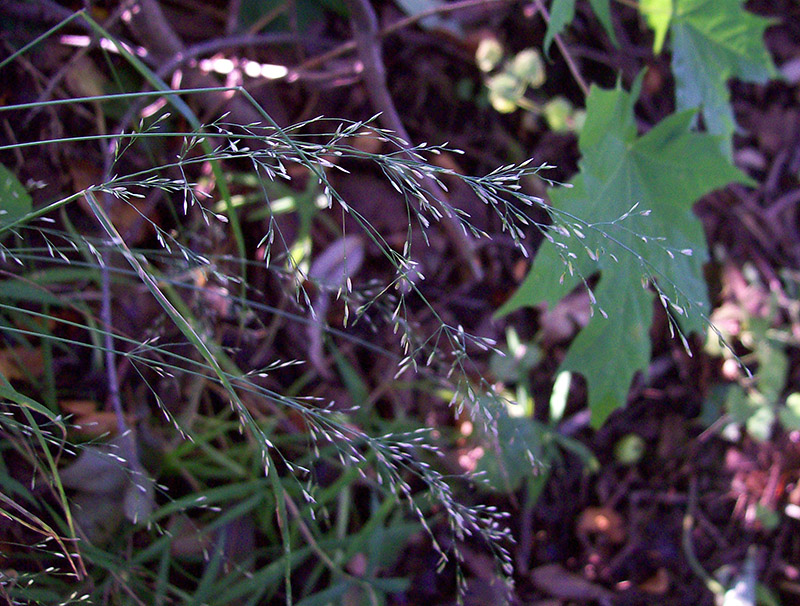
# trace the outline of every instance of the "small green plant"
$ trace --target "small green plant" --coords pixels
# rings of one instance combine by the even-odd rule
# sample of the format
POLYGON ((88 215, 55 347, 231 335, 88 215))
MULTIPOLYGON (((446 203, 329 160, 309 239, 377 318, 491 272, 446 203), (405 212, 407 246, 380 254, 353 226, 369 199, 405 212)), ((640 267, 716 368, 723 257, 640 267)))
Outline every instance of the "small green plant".
POLYGON ((494 38, 489 37, 482 40, 476 51, 476 62, 480 70, 486 74, 485 84, 490 105, 499 113, 510 113, 522 108, 535 116, 543 116, 551 131, 560 132, 579 132, 585 120, 585 112, 574 108, 566 98, 558 96, 540 103, 528 97, 526 93, 530 90, 538 89, 545 83, 546 75, 544 63, 537 49, 529 48, 521 51, 503 63, 504 51, 501 44, 494 38))
POLYGON ((707 351, 724 359, 723 366, 724 372, 734 380, 731 384, 719 386, 707 403, 705 416, 727 439, 738 440, 744 431, 756 440, 763 442, 770 440, 777 425, 787 431, 800 431, 800 394, 792 391, 786 396, 789 364, 787 348, 795 343, 790 326, 777 324, 776 318, 783 314, 773 299, 770 313, 763 317, 750 315, 741 307, 735 308, 732 303, 725 305, 714 313, 715 325, 720 326, 722 338, 729 342, 737 340, 750 351, 734 359, 732 351, 718 345, 719 335, 710 333, 706 347, 707 351), (739 362, 754 371, 751 375, 740 372, 739 362))
POLYGON ((528 495, 526 505, 532 508, 547 483, 552 470, 563 461, 563 452, 575 453, 589 472, 596 471, 598 463, 593 455, 583 444, 559 430, 559 424, 563 421, 572 373, 564 372, 556 378, 549 404, 548 418, 545 423, 534 419, 534 401, 529 379, 531 371, 542 359, 537 343, 522 343, 513 327, 506 331, 506 349, 493 353, 490 364, 492 374, 502 387, 497 386, 502 407, 487 401, 487 405, 497 408, 497 424, 496 435, 482 435, 482 442, 489 445, 486 454, 478 460, 477 471, 485 476, 489 488, 513 493, 523 484, 528 495), (529 468, 532 464, 536 472, 531 475, 529 468))

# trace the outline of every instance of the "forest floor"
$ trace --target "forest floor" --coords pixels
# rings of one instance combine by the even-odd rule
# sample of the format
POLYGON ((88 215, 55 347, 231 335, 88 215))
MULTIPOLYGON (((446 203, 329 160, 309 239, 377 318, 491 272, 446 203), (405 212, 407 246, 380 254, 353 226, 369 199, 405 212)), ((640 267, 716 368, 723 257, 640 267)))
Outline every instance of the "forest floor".
MULTIPOLYGON (((760 583, 785 605, 800 603, 800 424, 747 429, 736 424, 731 402, 758 391, 782 400, 800 389, 800 60, 800 4, 791 0, 754 0, 747 9, 775 19, 764 40, 785 80, 762 85, 729 84, 739 132, 734 137, 734 162, 757 182, 757 187, 729 186, 696 203, 713 258, 706 275, 715 308, 711 318, 756 376, 750 381, 729 354, 706 343, 706 335, 690 335, 691 356, 671 334, 662 308, 656 303, 649 374, 635 378, 627 403, 595 431, 588 423, 585 388, 575 379, 557 432, 581 443, 596 462, 563 449, 548 464, 549 479, 534 499, 523 487, 509 492, 465 491, 462 498, 510 511, 516 604, 714 604, 706 575, 718 572, 734 579, 754 566, 760 583), (764 367, 769 362, 786 374, 772 378, 764 367)), ((522 110, 502 115, 479 99, 483 76, 474 63, 479 40, 495 36, 509 55, 542 44, 546 25, 531 3, 495 2, 442 15, 445 26, 458 27, 458 33, 413 23, 384 35, 383 59, 389 92, 412 141, 447 142, 465 155, 443 154, 436 162, 465 174, 484 174, 498 166, 530 158, 554 166, 544 176, 565 183, 576 173, 579 158, 576 134, 550 132, 543 121, 522 110)), ((587 310, 579 292, 554 309, 526 308, 499 320, 492 316, 523 279, 530 262, 511 247, 498 219, 456 182, 449 183, 452 204, 466 208, 478 227, 490 235, 476 249, 483 276, 468 272, 451 234, 433 227, 428 246, 417 250, 426 279, 420 287, 435 311, 450 324, 506 344, 509 326, 536 356, 527 376, 534 401, 534 418, 546 426, 554 374, 587 310)), ((365 120, 378 111, 356 70, 349 23, 338 14, 316 8, 287 21, 293 43, 227 46, 204 57, 246 57, 263 64, 295 66, 296 77, 252 87, 252 95, 283 127, 318 116, 365 120)), ((643 131, 674 111, 674 87, 667 56, 652 56, 652 37, 634 10, 617 3, 613 11, 620 46, 613 46, 584 2, 578 2, 577 15, 563 39, 587 82, 612 88, 619 73, 626 89, 644 66, 647 70, 637 116, 643 131)), ((367 389, 368 399, 383 422, 410 417, 457 438, 444 442, 446 464, 454 471, 470 472, 476 452, 465 421, 426 390, 390 391, 397 359, 374 357, 337 337, 337 346, 367 389)), ((74 61, 75 49, 50 40, 41 51, 6 69, 2 94, 5 105, 33 100, 73 60, 54 94, 81 96, 91 93, 94 79, 106 81, 105 68, 93 53, 74 61)), ((346 173, 331 174, 335 188, 391 245, 402 242, 409 224, 405 209, 375 167, 352 160, 346 173)), ((211 289, 192 304, 206 307, 210 331, 222 343, 249 349, 246 363, 265 364, 271 359, 310 359, 306 325, 285 320, 271 324, 268 348, 239 330, 211 289)), ((77 143, 27 156, 24 165, 5 152, 1 160, 25 181, 48 182, 59 191, 75 191, 103 178, 103 159, 96 147, 77 143)), ((455 598, 452 569, 436 573, 437 558, 422 533, 402 547, 404 555, 387 575, 412 578, 410 589, 391 598, 395 604, 450 604, 455 598)), ((188 47, 216 40, 227 28, 226 1, 162 2, 169 22, 188 47)), ((57 107, 13 127, 13 141, 43 139, 97 130, 101 114, 88 104, 79 111, 57 107)), ((350 402, 353 388, 338 376, 334 360, 314 358, 310 376, 292 367, 274 373, 274 388, 291 385, 325 401, 350 402)), ((467 605, 494 604, 501 598, 495 568, 480 542, 464 544, 467 605)), ((157 321, 158 312, 145 290, 139 295, 115 293, 119 331, 136 335, 157 321)), ((540 101, 558 94, 580 107, 585 101, 560 52, 553 46, 545 84, 533 94, 540 101)), ((319 212, 309 230, 313 251, 324 251, 337 236, 330 225, 358 229, 336 209, 319 212)), ((105 379, 79 371, 86 360, 64 360, 58 390, 83 395, 105 379)), ((267 219, 252 206, 242 212, 246 248, 256 260, 267 219)), ((247 283, 277 310, 289 306, 267 271, 250 270, 247 283)), ((132 246, 150 247, 155 239, 138 214, 113 218, 132 246)), ((386 260, 367 245, 359 283, 387 279, 386 260)), ((232 239, 209 230, 196 240, 202 254, 236 254, 232 239)), ((117 23, 111 29, 155 53, 170 53, 169 45, 145 31, 134 32, 117 23)), ((156 224, 171 225, 174 219, 164 203, 148 199, 139 210, 156 224)), ((405 18, 392 2, 375 2, 382 27, 405 18)), ((385 350, 397 349, 392 331, 362 332, 355 332, 385 350)), ((278 218, 287 243, 304 228, 298 214, 278 218)), ((220 98, 217 106, 196 107, 206 121, 231 108, 220 98)), ((433 325, 429 311, 412 305, 409 312, 419 326, 433 325)), ((123 388, 139 394, 136 372, 121 371, 123 388)), ((491 355, 475 354, 476 367, 492 378, 491 355)), ((78 206, 69 213, 79 230, 91 221, 78 206)), ((110 111, 101 116, 109 128, 123 117, 110 111)), ((332 326, 341 321, 342 305, 328 313, 332 326)), ((546 196, 545 184, 530 182, 531 193, 546 196)), ((297 172, 292 187, 302 188, 307 175, 297 172)), ((151 161, 143 155, 127 159, 133 165, 151 161)), ((243 175, 247 166, 228 167, 243 175)), ((30 19, 48 19, 44 11, 30 19)))

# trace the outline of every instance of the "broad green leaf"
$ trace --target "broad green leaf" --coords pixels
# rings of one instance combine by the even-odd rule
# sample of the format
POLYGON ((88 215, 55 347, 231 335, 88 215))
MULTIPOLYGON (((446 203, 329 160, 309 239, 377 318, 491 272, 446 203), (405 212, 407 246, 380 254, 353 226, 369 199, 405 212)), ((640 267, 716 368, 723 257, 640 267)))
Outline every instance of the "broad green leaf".
POLYGON ((656 54, 661 52, 671 20, 673 12, 673 0, 639 0, 639 12, 644 16, 648 24, 653 30, 655 35, 653 49, 656 54))
MULTIPOLYGON (((575 0, 554 0, 550 9, 550 17, 543 45, 543 49, 546 56, 549 56, 549 48, 555 36, 561 33, 566 26, 573 20, 575 12, 575 0)), ((617 44, 612 22, 610 8, 609 0, 589 0, 595 14, 598 18, 614 44, 617 44)))
POLYGON ((32 209, 32 201, 31 197, 26 190, 13 173, 0 163, 0 232, 3 227, 15 222, 29 213, 32 209))
POLYGON ((677 110, 697 109, 702 111, 707 131, 724 137, 722 143, 727 156, 731 158, 731 138, 735 128, 735 121, 729 101, 728 80, 733 78, 762 84, 777 74, 763 40, 763 34, 770 21, 747 12, 742 8, 741 0, 675 0, 671 30, 673 51, 672 68, 676 81, 676 100, 677 110))
POLYGON ((784 407, 779 408, 778 413, 783 428, 788 431, 796 431, 800 430, 800 393, 794 392, 787 397, 784 407))
MULTIPOLYGON (((544 444, 547 432, 546 427, 527 417, 513 417, 504 412, 498 415, 496 425, 496 448, 494 452, 491 451, 480 458, 475 471, 485 478, 487 487, 491 490, 501 492, 512 492, 517 490, 525 479, 531 478, 533 462, 544 462, 544 444)), ((487 436, 488 443, 492 443, 492 439, 487 436)))
POLYGON ((589 0, 595 15, 597 16, 614 45, 617 45, 617 42, 613 27, 613 23, 611 17, 610 4, 610 0, 589 0))
MULTIPOLYGON (((574 340, 560 369, 581 373, 587 380, 593 425, 599 426, 613 410, 623 405, 634 373, 647 368, 651 351, 648 330, 651 325, 654 293, 641 284, 653 280, 672 303, 690 311, 681 326, 688 331, 703 329, 700 312, 708 313, 708 301, 701 268, 708 257, 701 223, 692 214, 692 204, 703 195, 732 181, 749 183, 748 178, 729 163, 719 149, 719 137, 689 130, 695 112, 684 112, 670 116, 644 135, 638 137, 633 108, 641 86, 641 74, 629 94, 618 85, 614 90, 603 90, 593 86, 587 101, 587 120, 578 142, 582 155, 579 173, 568 187, 560 187, 550 192, 555 214, 573 231, 569 238, 552 231, 557 244, 543 243, 522 286, 499 311, 500 316, 544 300, 551 305, 599 270, 601 278, 593 291, 599 309, 608 314, 596 313, 574 340), (557 243, 567 243, 576 256, 570 258, 557 243), (592 222, 580 222, 577 216, 592 222)), ((671 308, 672 313, 682 316, 680 309, 671 308)))
POLYGON ((543 49, 546 56, 549 56, 549 48, 555 36, 561 33, 566 26, 573 20, 575 11, 575 0, 554 0, 551 6, 550 13, 550 17, 543 44, 543 49))

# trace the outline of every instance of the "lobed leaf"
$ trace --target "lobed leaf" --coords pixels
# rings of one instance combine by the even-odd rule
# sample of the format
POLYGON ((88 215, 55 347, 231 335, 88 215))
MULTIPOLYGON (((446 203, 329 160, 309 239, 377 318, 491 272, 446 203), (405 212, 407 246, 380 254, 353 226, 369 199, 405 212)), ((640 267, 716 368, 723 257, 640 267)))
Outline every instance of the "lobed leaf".
POLYGON ((741 0, 675 0, 671 27, 672 41, 672 69, 676 82, 676 105, 678 111, 693 109, 702 111, 707 132, 723 136, 722 149, 731 158, 731 139, 736 126, 730 102, 727 82, 731 77, 750 82, 763 83, 777 75, 771 58, 763 42, 764 31, 771 21, 744 11, 741 0))
MULTIPOLYGON (((686 306, 709 310, 702 267, 708 256, 701 222, 692 215, 692 204, 703 195, 730 182, 750 183, 745 175, 729 163, 719 148, 719 137, 690 131, 694 112, 682 112, 668 117, 643 136, 638 136, 633 109, 643 80, 640 74, 630 93, 620 88, 605 91, 593 86, 587 101, 587 121, 578 143, 582 156, 579 173, 568 186, 552 189, 551 198, 559 231, 552 230, 553 243, 544 242, 520 288, 498 312, 499 316, 544 300, 551 305, 599 271, 601 277, 593 293, 600 310, 607 310, 608 318, 597 312, 574 340, 560 369, 582 373, 587 380, 593 425, 599 426, 613 410, 623 405, 634 373, 647 368, 650 355, 648 332, 653 312, 653 292, 642 286, 643 282, 655 285, 665 304, 673 305, 679 316, 686 306), (566 235, 571 229, 570 250, 585 252, 571 257, 559 243, 566 235), (592 223, 581 222, 576 217, 592 217, 592 223), (562 273, 562 282, 552 279, 562 273)), ((684 328, 690 331, 703 329, 700 312, 687 315, 684 328)))

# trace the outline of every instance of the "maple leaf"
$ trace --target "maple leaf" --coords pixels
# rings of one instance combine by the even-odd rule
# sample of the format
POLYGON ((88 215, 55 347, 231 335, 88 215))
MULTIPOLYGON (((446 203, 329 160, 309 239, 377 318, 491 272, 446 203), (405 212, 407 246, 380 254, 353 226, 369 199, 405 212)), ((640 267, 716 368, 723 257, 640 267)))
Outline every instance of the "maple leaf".
MULTIPOLYGON (((763 42, 764 31, 771 21, 744 11, 741 0, 675 0, 670 28, 672 39, 672 70, 676 80, 676 110, 698 109, 702 111, 707 131, 713 134, 723 135, 722 144, 727 156, 731 158, 731 139, 736 126, 729 100, 728 80, 733 78, 756 83, 764 83, 777 75, 771 58, 763 42)), ((655 5, 660 4, 651 0, 646 4, 655 5)))
POLYGON ((542 301, 553 304, 586 279, 600 271, 599 281, 592 292, 599 309, 572 343, 560 369, 581 373, 586 378, 593 425, 599 426, 613 410, 623 405, 634 373, 647 368, 650 356, 648 330, 652 320, 654 289, 673 313, 683 317, 682 328, 689 332, 703 329, 702 313, 708 314, 709 305, 701 268, 708 256, 701 222, 692 214, 692 205, 699 197, 732 181, 751 183, 746 176, 730 164, 719 148, 719 137, 690 130, 694 112, 682 112, 668 117, 643 136, 638 136, 633 108, 643 81, 640 73, 629 94, 619 86, 609 91, 593 86, 587 101, 587 120, 578 142, 582 156, 580 171, 568 187, 558 187, 551 192, 554 227, 548 233, 550 241, 542 245, 524 282, 497 315, 542 301), (653 289, 643 288, 643 281, 653 289))

